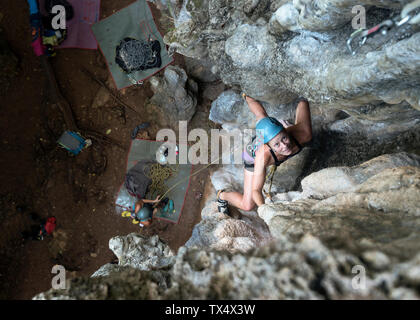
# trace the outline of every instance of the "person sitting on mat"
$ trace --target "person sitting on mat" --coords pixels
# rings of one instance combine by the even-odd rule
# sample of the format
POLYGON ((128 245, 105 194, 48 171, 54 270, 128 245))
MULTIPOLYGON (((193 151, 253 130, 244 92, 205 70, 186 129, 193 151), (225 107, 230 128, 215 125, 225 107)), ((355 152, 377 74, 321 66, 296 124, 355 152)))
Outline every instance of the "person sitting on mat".
POLYGON ((256 123, 257 135, 246 147, 243 153, 244 167, 244 193, 234 192, 228 192, 220 189, 217 193, 218 210, 228 215, 228 203, 242 210, 249 211, 265 203, 262 191, 265 181, 267 167, 273 165, 278 166, 283 162, 300 152, 303 144, 309 142, 312 138, 312 131, 310 110, 308 101, 305 99, 300 99, 296 109, 296 113, 295 124, 288 126, 285 121, 280 122, 276 119, 268 116, 263 106, 254 99, 242 93, 251 111, 257 117, 257 125, 256 123))
POLYGON ((142 225, 147 227, 150 226, 153 221, 153 217, 156 212, 157 212, 158 208, 153 208, 153 204, 159 202, 159 200, 160 196, 156 196, 158 197, 154 200, 140 199, 136 202, 134 212, 133 223, 141 223, 142 225))
POLYGON ((134 211, 134 217, 133 223, 141 223, 142 225, 147 227, 150 226, 153 221, 153 217, 156 213, 158 209, 161 209, 161 213, 169 213, 169 214, 174 212, 174 205, 173 200, 166 197, 159 201, 159 196, 154 200, 140 200, 136 203, 134 211), (157 203, 155 202, 159 202, 159 205, 156 207, 154 209, 152 203, 157 203))

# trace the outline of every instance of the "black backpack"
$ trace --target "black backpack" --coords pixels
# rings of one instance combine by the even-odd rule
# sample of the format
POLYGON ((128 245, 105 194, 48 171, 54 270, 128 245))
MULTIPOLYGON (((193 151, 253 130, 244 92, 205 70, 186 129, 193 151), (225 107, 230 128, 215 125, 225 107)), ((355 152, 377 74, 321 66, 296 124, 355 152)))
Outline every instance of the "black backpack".
POLYGON ((145 175, 146 167, 154 162, 152 162, 145 160, 140 161, 127 172, 125 179, 124 185, 128 192, 133 196, 135 196, 140 199, 143 199, 147 193, 149 187, 152 181, 150 178, 145 175))
POLYGON ((115 61, 120 67, 123 71, 130 74, 137 71, 153 68, 159 68, 162 62, 160 54, 161 48, 160 42, 157 40, 152 41, 138 40, 133 38, 125 37, 119 44, 116 48, 116 54, 115 61))

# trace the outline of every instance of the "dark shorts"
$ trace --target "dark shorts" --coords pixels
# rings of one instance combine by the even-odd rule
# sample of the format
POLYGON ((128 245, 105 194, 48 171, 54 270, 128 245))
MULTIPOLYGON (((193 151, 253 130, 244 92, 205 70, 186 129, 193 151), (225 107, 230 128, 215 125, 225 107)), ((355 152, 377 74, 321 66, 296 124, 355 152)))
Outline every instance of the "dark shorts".
POLYGON ((254 172, 254 163, 249 163, 244 160, 244 169, 250 172, 254 172))
POLYGON ((254 172, 254 159, 252 156, 250 149, 251 145, 249 144, 248 144, 242 154, 242 157, 245 169, 251 172, 254 172))

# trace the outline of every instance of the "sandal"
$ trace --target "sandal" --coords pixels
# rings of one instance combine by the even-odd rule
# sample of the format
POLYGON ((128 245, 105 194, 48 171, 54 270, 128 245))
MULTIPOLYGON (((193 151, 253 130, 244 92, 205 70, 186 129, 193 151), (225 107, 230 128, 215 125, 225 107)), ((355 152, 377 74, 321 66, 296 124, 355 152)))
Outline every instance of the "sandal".
POLYGON ((122 217, 131 217, 132 213, 129 211, 125 211, 121 213, 122 217))
POLYGON ((220 212, 229 215, 228 201, 220 199, 220 194, 226 190, 222 189, 217 192, 217 196, 218 212, 220 212))

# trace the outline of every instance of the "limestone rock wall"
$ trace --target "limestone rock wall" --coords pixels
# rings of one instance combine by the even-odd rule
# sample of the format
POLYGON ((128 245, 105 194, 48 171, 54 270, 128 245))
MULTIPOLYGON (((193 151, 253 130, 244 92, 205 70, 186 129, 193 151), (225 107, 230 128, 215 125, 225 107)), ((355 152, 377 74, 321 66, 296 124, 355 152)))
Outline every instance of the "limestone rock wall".
MULTIPOLYGON (((386 36, 379 34, 370 37, 355 55, 351 55, 347 48, 346 41, 354 31, 351 22, 355 14, 351 9, 356 5, 363 5, 366 11, 366 26, 370 28, 391 17, 397 17, 404 6, 412 1, 346 0, 310 0, 279 1, 261 0, 257 1, 241 0, 233 2, 225 0, 178 1, 173 11, 177 27, 165 35, 165 42, 185 56, 208 61, 213 64, 212 71, 219 75, 225 84, 267 103, 275 110, 295 109, 297 97, 306 97, 313 108, 343 110, 354 118, 365 121, 357 123, 361 133, 377 137, 408 130, 420 122, 420 70, 419 24, 406 24, 399 28, 392 28, 386 36), (376 123, 383 128, 391 125, 386 131, 371 126, 376 123)), ((248 115, 243 115, 238 122, 246 121, 248 115)))
POLYGON ((214 200, 210 199, 202 213, 202 221, 195 226, 192 237, 175 255, 157 237, 145 238, 135 234, 110 239, 110 248, 119 259, 119 264, 109 264, 102 267, 90 278, 68 280, 65 290, 52 290, 38 295, 33 299, 419 299, 420 231, 420 210, 417 202, 420 197, 420 170, 418 156, 405 153, 378 157, 353 168, 337 168, 348 174, 346 179, 352 179, 352 185, 331 179, 327 192, 324 185, 313 186, 318 182, 328 181, 332 168, 315 173, 305 178, 314 181, 309 193, 304 185, 303 192, 276 193, 272 203, 260 206, 257 215, 250 212, 234 218, 217 212, 214 200), (363 272, 363 280, 355 279, 355 273, 363 272), (319 199, 313 198, 316 191, 319 199))
POLYGON ((67 282, 65 290, 53 290, 34 296, 35 300, 52 299, 326 299, 385 298, 402 299, 411 299, 420 298, 416 288, 419 286, 418 268, 420 256, 416 256, 409 261, 392 264, 390 257, 378 251, 366 250, 359 256, 341 250, 329 249, 313 236, 307 235, 295 243, 285 240, 275 242, 268 246, 245 253, 231 254, 221 251, 180 248, 175 259, 175 263, 169 268, 162 268, 146 271, 130 267, 112 271, 108 275, 100 277, 74 279, 67 282), (363 268, 366 276, 361 284, 354 280, 354 267, 363 268))
POLYGON ((353 168, 329 168, 308 176, 302 181, 303 193, 295 192, 291 194, 277 194, 273 199, 273 203, 260 206, 257 213, 267 224, 273 237, 281 238, 285 236, 293 238, 308 233, 316 235, 331 245, 347 246, 348 250, 359 252, 365 250, 379 250, 400 258, 405 259, 412 257, 419 252, 420 210, 418 203, 420 192, 419 186, 420 170, 418 162, 406 154, 398 154, 393 156, 385 155, 364 163, 360 166, 353 168))
POLYGON ((150 78, 151 88, 153 90, 154 94, 149 103, 149 107, 158 109, 161 114, 160 123, 162 126, 167 125, 177 126, 178 121, 190 121, 196 111, 197 101, 196 95, 198 88, 196 83, 191 79, 189 79, 185 71, 180 66, 167 66, 162 76, 154 76, 150 78))
MULTIPOLYGON (((316 165, 311 164, 314 149, 310 145, 298 156, 279 166, 273 181, 272 198, 253 212, 240 212, 227 216, 218 212, 213 197, 207 203, 189 241, 174 254, 156 237, 147 239, 134 234, 110 239, 110 245, 120 262, 103 266, 90 278, 70 280, 65 290, 43 292, 34 299, 375 299, 420 299, 420 293, 420 188, 419 128, 420 116, 420 34, 418 25, 408 24, 387 34, 370 37, 354 56, 347 51, 346 42, 352 31, 353 5, 365 5, 368 28, 400 12, 408 0, 237 0, 158 0, 161 10, 174 18, 174 28, 165 35, 165 41, 171 48, 201 64, 189 64, 187 71, 202 82, 210 82, 220 76, 226 90, 213 101, 210 118, 228 131, 247 125, 251 128, 256 124, 240 95, 241 90, 260 100, 271 116, 293 121, 296 104, 302 96, 310 101, 314 130, 323 144, 335 146, 323 155, 322 148, 315 153, 319 158, 328 157, 334 160, 316 165), (364 286, 355 285, 354 267, 364 271, 364 286), (344 148, 332 144, 335 140, 344 141, 344 148), (347 148, 351 143, 361 148, 347 148), (323 165, 340 162, 339 166, 323 165)), ((167 67, 164 76, 151 79, 155 94, 151 101, 163 109, 168 106, 176 111, 168 121, 188 120, 195 109, 197 85, 188 81, 185 71, 167 67)), ((214 187, 243 191, 243 166, 226 163, 210 176, 214 187)))

